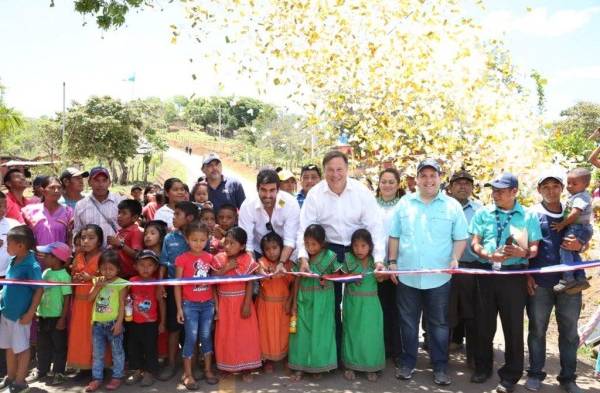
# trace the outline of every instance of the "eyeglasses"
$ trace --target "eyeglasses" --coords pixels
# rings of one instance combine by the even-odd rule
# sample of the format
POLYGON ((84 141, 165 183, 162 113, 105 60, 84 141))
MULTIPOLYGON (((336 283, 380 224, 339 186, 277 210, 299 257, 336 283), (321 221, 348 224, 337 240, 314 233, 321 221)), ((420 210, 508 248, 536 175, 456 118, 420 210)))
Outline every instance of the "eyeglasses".
POLYGON ((271 232, 275 231, 273 229, 273 228, 272 224, 270 221, 266 223, 266 229, 271 232))

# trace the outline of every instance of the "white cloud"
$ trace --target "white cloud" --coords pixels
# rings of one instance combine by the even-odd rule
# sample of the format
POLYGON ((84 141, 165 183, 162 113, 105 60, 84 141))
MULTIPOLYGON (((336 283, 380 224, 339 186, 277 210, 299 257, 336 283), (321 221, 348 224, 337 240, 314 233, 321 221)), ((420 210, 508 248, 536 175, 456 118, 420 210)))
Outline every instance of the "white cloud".
POLYGON ((594 15, 600 12, 600 7, 591 7, 577 10, 569 9, 558 10, 553 12, 544 7, 531 9, 523 14, 514 14, 509 11, 494 11, 490 13, 484 18, 483 23, 484 28, 494 35, 516 31, 536 36, 551 37, 556 37, 574 32, 588 24, 594 15))

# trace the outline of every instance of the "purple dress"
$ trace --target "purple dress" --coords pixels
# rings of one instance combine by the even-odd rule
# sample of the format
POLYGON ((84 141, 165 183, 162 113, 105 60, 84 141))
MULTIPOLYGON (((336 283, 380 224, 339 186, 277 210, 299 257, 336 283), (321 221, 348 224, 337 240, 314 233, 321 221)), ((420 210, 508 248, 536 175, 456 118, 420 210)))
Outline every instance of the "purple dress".
POLYGON ((67 243, 67 235, 69 223, 73 218, 73 211, 70 207, 61 205, 51 214, 42 202, 23 207, 21 211, 26 223, 33 230, 36 240, 36 245, 40 246, 49 244, 57 241, 67 243))

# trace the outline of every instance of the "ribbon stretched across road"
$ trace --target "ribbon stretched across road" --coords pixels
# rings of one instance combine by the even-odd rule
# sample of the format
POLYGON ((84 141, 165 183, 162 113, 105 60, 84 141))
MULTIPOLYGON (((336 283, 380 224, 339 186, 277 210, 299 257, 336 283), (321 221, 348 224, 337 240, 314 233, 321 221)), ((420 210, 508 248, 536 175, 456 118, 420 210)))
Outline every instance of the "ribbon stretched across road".
MULTIPOLYGON (((449 274, 501 275, 530 274, 540 274, 559 273, 567 271, 600 267, 600 260, 593 260, 574 265, 555 265, 538 269, 514 270, 503 270, 499 271, 482 269, 459 268, 402 270, 388 270, 368 274, 395 275, 436 274, 444 273, 449 274)), ((164 285, 170 286, 187 285, 211 285, 236 282, 245 282, 263 279, 268 279, 274 276, 274 274, 269 274, 265 275, 212 276, 208 277, 169 279, 141 281, 113 285, 141 286, 164 285)), ((0 285, 22 285, 46 287, 71 285, 70 286, 90 285, 90 283, 71 283, 37 280, 22 280, 0 279, 0 285)), ((364 276, 361 274, 355 274, 343 275, 335 274, 320 276, 314 273, 298 272, 286 272, 286 274, 303 277, 319 278, 325 280, 337 282, 350 282, 359 280, 364 276)))

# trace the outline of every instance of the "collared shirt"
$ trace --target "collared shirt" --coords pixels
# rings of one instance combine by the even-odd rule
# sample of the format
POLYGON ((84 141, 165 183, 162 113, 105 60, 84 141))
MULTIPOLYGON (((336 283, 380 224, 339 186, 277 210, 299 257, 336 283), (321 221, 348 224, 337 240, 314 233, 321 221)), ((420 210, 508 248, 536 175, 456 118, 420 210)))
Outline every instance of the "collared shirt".
MULTIPOLYGON (((467 223, 470 223, 475 214, 477 210, 482 209, 483 205, 477 201, 473 200, 469 200, 466 204, 461 207, 463 207, 463 211, 467 220, 467 223)), ((473 251, 471 245, 471 237, 469 237, 465 250, 462 257, 461 256, 460 261, 465 262, 473 262, 479 259, 477 255, 473 251)))
POLYGON ((2 243, 0 246, 0 277, 5 276, 9 265, 9 261, 10 257, 7 252, 7 235, 9 230, 14 227, 21 225, 16 219, 5 217, 0 220, 0 242, 2 243))
MULTIPOLYGON (((521 247, 528 248, 529 243, 539 241, 542 237, 539 219, 536 214, 525 209, 516 201, 515 205, 511 211, 506 211, 499 209, 494 205, 484 207, 476 212, 470 224, 469 231, 470 234, 479 236, 483 247, 487 253, 492 253, 505 244, 508 237, 512 235, 515 240, 521 247), (502 231, 499 243, 497 240, 497 234, 499 227, 502 231)), ((515 257, 505 260, 502 265, 511 265, 528 264, 528 259, 515 257)), ((489 259, 484 261, 480 259, 481 262, 490 263, 489 259)))
POLYGON ((217 212, 222 205, 230 204, 239 209, 246 198, 242 184, 236 179, 222 175, 222 180, 215 190, 209 184, 208 189, 209 200, 212 202, 214 211, 217 212))
POLYGON ((106 240, 107 236, 114 236, 119 227, 117 223, 118 204, 125 198, 113 193, 109 193, 106 199, 100 203, 92 194, 79 201, 76 206, 74 216, 74 229, 75 233, 79 232, 86 224, 94 224, 100 226, 104 232, 103 245, 106 245, 106 240), (101 215, 98 208, 106 218, 101 215))
POLYGON ((303 204, 305 199, 306 199, 306 195, 303 189, 302 189, 297 193, 296 198, 296 199, 300 207, 301 208, 303 204))
POLYGON ((290 194, 280 190, 277 194, 274 208, 271 217, 267 214, 259 197, 257 196, 250 200, 245 200, 240 209, 239 214, 239 226, 245 230, 248 236, 247 245, 247 250, 251 252, 256 251, 262 253, 260 245, 261 239, 270 231, 266 226, 270 222, 273 230, 283 238, 284 246, 288 246, 292 248, 296 248, 296 239, 299 222, 300 209, 294 197, 290 194))
POLYGON ((69 223, 73 218, 73 211, 70 207, 60 205, 52 214, 43 203, 39 203, 26 206, 21 210, 26 223, 31 228, 34 233, 36 241, 36 245, 41 246, 56 242, 60 242, 67 243, 67 236, 69 223))
MULTIPOLYGON (((5 285, 0 293, 0 311, 3 317, 16 322, 26 313, 30 306, 35 291, 41 287, 25 285, 5 285)), ((42 280, 42 275, 41 268, 32 250, 20 263, 14 263, 15 257, 10 257, 10 265, 6 275, 6 279, 23 280, 42 280)))
POLYGON ((25 222, 21 212, 22 208, 32 203, 30 199, 23 197, 22 199, 22 203, 16 198, 13 193, 9 191, 6 194, 6 204, 7 204, 5 216, 13 219, 18 221, 19 223, 24 224, 25 222))
POLYGON ((301 209, 299 229, 296 242, 299 258, 309 258, 304 246, 304 231, 310 224, 320 224, 325 229, 327 242, 347 246, 351 244, 351 236, 357 229, 364 228, 370 232, 374 242, 373 255, 375 262, 384 262, 384 254, 383 224, 380 214, 380 209, 373 194, 363 183, 348 177, 346 187, 339 196, 330 189, 326 180, 322 180, 310 190, 301 209))
MULTIPOLYGON (((468 225, 461 204, 451 197, 439 192, 435 198, 428 203, 423 202, 418 193, 406 195, 399 202, 392 219, 390 237, 399 238, 399 245, 397 265, 399 269, 425 269, 448 268, 452 259, 452 253, 455 241, 467 240, 468 236, 468 225)), ((440 287, 450 280, 451 274, 416 274, 414 275, 400 275, 399 279, 403 284, 419 289, 427 289, 440 287)))
MULTIPOLYGON (((551 226, 553 223, 557 223, 563 221, 563 211, 556 213, 548 210, 540 203, 531 208, 531 211, 537 214, 540 224, 542 236, 538 248, 538 252, 535 258, 529 261, 530 268, 541 268, 561 264, 560 252, 560 248, 564 235, 564 230, 560 232, 555 231, 551 226)), ((545 273, 543 274, 534 274, 532 275, 538 285, 545 288, 551 288, 558 283, 562 277, 562 273, 545 273)), ((581 261, 580 253, 574 253, 575 261, 581 261)))
POLYGON ((167 234, 164 239, 160 257, 161 264, 167 268, 168 278, 175 278, 175 262, 177 257, 185 252, 189 251, 189 247, 182 232, 178 229, 167 234))
POLYGON ((377 199, 378 204, 380 208, 380 212, 383 225, 383 235, 385 240, 384 242, 385 252, 384 256, 386 263, 388 258, 388 245, 387 238, 390 232, 392 219, 394 213, 397 206, 401 199, 397 199, 395 203, 391 204, 386 204, 381 199, 377 199))
POLYGON ((174 210, 170 208, 170 206, 166 204, 165 204, 157 210, 154 216, 154 220, 158 220, 162 221, 166 223, 169 230, 173 229, 173 224, 174 210))

